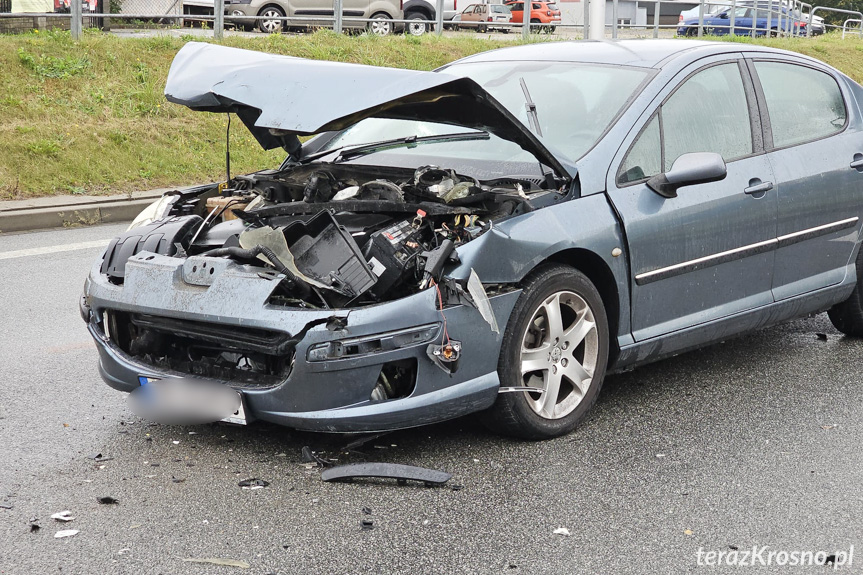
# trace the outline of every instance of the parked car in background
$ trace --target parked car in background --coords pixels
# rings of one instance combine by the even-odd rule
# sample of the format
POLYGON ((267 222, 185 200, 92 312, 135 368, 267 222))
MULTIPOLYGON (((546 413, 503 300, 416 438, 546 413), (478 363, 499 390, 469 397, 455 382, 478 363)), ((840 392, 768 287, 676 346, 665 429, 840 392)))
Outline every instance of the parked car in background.
POLYGON ((173 423, 263 420, 301 429, 334 432, 370 432, 422 425, 476 413, 499 432, 536 439, 566 434, 587 417, 608 372, 624 370, 823 309, 839 331, 863 338, 863 87, 820 61, 795 53, 749 44, 679 40, 536 43, 477 54, 430 72, 310 60, 188 41, 175 57, 164 88, 168 101, 207 113, 235 114, 264 149, 285 149, 285 160, 256 172, 165 194, 107 246, 90 267, 79 309, 97 347, 99 373, 110 386, 173 412, 173 423), (198 399, 177 401, 187 391, 198 399))
MULTIPOLYGON (((557 25, 561 23, 561 13, 556 4, 557 3, 547 1, 529 2, 531 9, 529 22, 533 24, 539 25, 539 31, 550 33, 554 32, 557 25)), ((511 22, 520 24, 524 22, 525 1, 518 0, 504 3, 511 10, 511 22)), ((532 29, 536 32, 536 26, 532 29)))
MULTIPOLYGON (((334 13, 332 0, 225 0, 225 9, 226 21, 248 28, 256 27, 263 32, 270 33, 281 32, 286 26, 295 27, 332 27, 334 13), (261 20, 254 20, 255 16, 266 18, 261 20), (326 17, 319 20, 314 17, 326 17)), ((404 16, 400 0, 343 0, 343 16, 373 20, 371 23, 344 21, 342 26, 347 29, 367 29, 374 34, 387 35, 402 27, 394 24, 391 20, 401 20, 404 16)))
MULTIPOLYGON (((768 11, 771 5, 764 3, 739 2, 736 7, 726 9, 716 13, 704 16, 702 20, 704 34, 714 35, 727 35, 731 33, 732 12, 734 16, 734 35, 746 36, 751 34, 755 25, 755 36, 776 36, 780 31, 786 34, 806 34, 806 23, 799 11, 772 3, 772 10, 768 19, 768 11), (768 31, 768 20, 770 27, 768 31), (780 12, 782 16, 780 22, 780 12)), ((693 36, 697 35, 699 20, 697 16, 684 20, 677 29, 677 36, 693 36)))
MULTIPOLYGON (((718 0, 717 2, 705 3, 704 14, 706 15, 715 14, 727 10, 731 3, 729 0, 718 0)), ((678 22, 682 23, 687 20, 696 19, 699 17, 700 5, 681 11, 678 22)))
MULTIPOLYGON (((412 21, 405 28, 407 32, 413 35, 421 35, 431 30, 436 20, 436 0, 408 0, 403 3, 404 19, 412 21)), ((443 19, 445 26, 449 24, 458 13, 458 0, 444 0, 443 4, 444 8, 443 19)))
POLYGON ((482 33, 494 29, 499 30, 504 33, 508 33, 511 29, 508 25, 511 21, 511 12, 508 6, 500 4, 470 4, 460 15, 458 27, 467 28, 473 28, 478 32, 482 33))

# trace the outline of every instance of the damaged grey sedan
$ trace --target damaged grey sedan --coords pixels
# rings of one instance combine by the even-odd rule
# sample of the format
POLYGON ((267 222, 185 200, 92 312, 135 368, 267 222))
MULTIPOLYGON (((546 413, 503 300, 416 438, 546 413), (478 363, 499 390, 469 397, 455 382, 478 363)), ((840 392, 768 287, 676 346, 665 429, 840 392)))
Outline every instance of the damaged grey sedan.
POLYGON ((477 413, 497 432, 538 440, 574 430, 595 403, 606 373, 626 369, 795 317, 826 310, 836 327, 848 335, 863 336, 863 262, 860 219, 863 208, 863 87, 811 57, 755 46, 687 41, 545 42, 471 56, 431 73, 291 58, 192 42, 177 54, 164 89, 169 102, 239 120, 265 149, 285 149, 284 163, 247 175, 231 175, 229 160, 225 181, 167 193, 109 245, 89 273, 81 303, 82 315, 98 345, 100 374, 110 386, 133 394, 149 388, 156 395, 189 380, 203 384, 188 410, 199 409, 214 390, 234 398, 207 417, 242 423, 263 420, 299 429, 333 432, 370 432, 417 426, 477 413))

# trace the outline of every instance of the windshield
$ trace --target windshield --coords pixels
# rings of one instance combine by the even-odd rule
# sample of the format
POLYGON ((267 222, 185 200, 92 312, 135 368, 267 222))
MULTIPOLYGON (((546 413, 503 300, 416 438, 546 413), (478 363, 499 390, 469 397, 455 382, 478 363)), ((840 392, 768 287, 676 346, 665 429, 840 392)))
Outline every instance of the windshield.
MULTIPOLYGON (((542 141, 554 152, 573 162, 585 154, 611 125, 651 72, 646 69, 576 63, 544 62, 508 62, 458 63, 446 68, 443 73, 473 79, 496 99, 525 126, 529 126, 525 95, 519 82, 523 79, 535 104, 542 141)), ((413 136, 429 136, 464 131, 451 125, 419 121, 368 118, 343 131, 326 144, 323 150, 413 136)), ((387 150, 387 154, 410 155, 421 149, 423 154, 447 158, 484 159, 519 162, 536 162, 535 158, 515 144, 492 135, 487 141, 447 142, 428 143, 422 146, 387 150)))
POLYGON ((509 7, 501 5, 492 5, 491 8, 492 12, 497 13, 507 13, 507 15, 510 11, 509 7))

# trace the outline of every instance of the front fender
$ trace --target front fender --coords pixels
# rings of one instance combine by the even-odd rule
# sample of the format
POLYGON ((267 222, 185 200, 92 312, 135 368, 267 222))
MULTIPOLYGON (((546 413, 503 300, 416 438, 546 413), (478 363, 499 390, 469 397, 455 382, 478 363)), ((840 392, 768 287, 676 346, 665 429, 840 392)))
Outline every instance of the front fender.
POLYGON ((458 281, 466 280, 473 268, 484 284, 505 284, 518 283, 540 264, 549 260, 570 261, 565 257, 558 257, 564 252, 570 253, 574 250, 590 252, 600 259, 614 278, 619 301, 618 341, 622 346, 630 339, 629 284, 628 254, 622 227, 605 194, 595 194, 568 201, 514 217, 494 226, 480 237, 459 247, 457 251, 461 263, 450 271, 446 275, 458 281))

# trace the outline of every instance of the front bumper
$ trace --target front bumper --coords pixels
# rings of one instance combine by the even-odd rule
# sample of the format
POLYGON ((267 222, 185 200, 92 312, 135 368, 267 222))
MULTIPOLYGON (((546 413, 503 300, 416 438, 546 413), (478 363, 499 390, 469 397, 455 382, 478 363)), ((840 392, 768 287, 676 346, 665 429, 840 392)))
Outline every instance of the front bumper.
MULTIPOLYGON (((294 335, 302 332, 312 322, 338 317, 347 322, 343 330, 330 330, 323 324, 310 327, 296 346, 293 365, 285 380, 271 388, 254 388, 225 381, 244 395, 247 416, 299 429, 336 432, 380 431, 422 425, 454 418, 491 407, 498 393, 497 365, 502 334, 495 334, 474 307, 459 304, 444 309, 449 336, 463 342, 458 370, 450 376, 438 367, 426 355, 427 342, 381 350, 355 357, 317 361, 308 361, 309 348, 322 343, 389 332, 442 322, 434 288, 395 301, 349 310, 310 310, 277 306, 267 302, 277 283, 225 259, 195 257, 186 260, 142 252, 128 260, 124 286, 110 284, 95 263, 86 284, 81 311, 98 346, 100 374, 111 387, 128 392, 139 386, 138 377, 168 378, 186 375, 154 367, 142 358, 130 356, 105 334, 102 321, 106 309, 229 326, 279 331, 294 335), (378 401, 369 399, 384 365, 401 360, 416 361, 415 386, 408 397, 378 401), (187 283, 188 261, 206 261, 217 270, 208 286, 187 283)), ((499 326, 505 326, 520 291, 515 290, 489 298, 499 326)))

